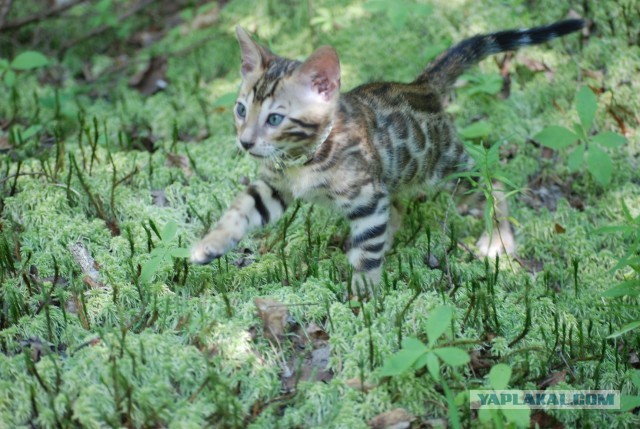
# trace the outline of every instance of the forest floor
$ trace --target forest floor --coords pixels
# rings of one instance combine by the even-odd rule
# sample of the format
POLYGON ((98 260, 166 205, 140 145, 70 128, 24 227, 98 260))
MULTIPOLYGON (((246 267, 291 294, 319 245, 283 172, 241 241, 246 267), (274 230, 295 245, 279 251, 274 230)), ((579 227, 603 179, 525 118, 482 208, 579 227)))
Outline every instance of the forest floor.
POLYGON ((639 427, 640 351, 640 79, 639 14, 634 1, 600 2, 537 1, 405 0, 396 2, 284 1, 159 2, 120 0, 53 2, 25 0, 0 13, 0 219, 0 427, 197 427, 366 428, 413 422, 411 427, 502 427, 506 425, 552 427, 639 427), (475 34, 551 23, 569 16, 581 16, 592 23, 583 33, 487 59, 458 82, 447 103, 462 134, 485 156, 500 155, 487 164, 486 175, 507 177, 516 191, 509 197, 518 255, 494 260, 478 259, 474 243, 483 230, 484 220, 458 214, 452 194, 427 189, 419 199, 404 201, 408 211, 393 248, 384 261, 384 280, 375 296, 362 304, 343 298, 350 273, 344 251, 349 224, 328 210, 308 204, 292 205, 280 222, 243 240, 235 251, 207 266, 189 265, 186 250, 214 224, 235 194, 256 176, 257 164, 236 149, 232 111, 240 77, 235 25, 242 25, 278 54, 300 60, 322 44, 334 45, 341 59, 343 91, 374 80, 411 81, 442 49, 475 34), (469 390, 508 385, 512 389, 606 389, 622 391, 626 411, 560 410, 488 413, 469 410, 469 390), (536 138, 545 127, 562 126, 572 130, 589 115, 588 103, 597 104, 593 123, 581 137, 587 144, 553 144, 536 138))

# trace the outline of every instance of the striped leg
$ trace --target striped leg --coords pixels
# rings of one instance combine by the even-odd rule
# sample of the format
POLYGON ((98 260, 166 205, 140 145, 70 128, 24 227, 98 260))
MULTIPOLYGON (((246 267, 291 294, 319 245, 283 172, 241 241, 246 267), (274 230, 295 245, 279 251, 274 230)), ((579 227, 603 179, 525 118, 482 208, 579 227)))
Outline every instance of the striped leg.
POLYGON ((230 251, 249 232, 259 226, 263 226, 280 218, 286 209, 287 201, 274 187, 262 180, 258 180, 249 185, 246 190, 239 194, 229 208, 223 215, 214 229, 191 249, 191 263, 206 264, 230 251))
POLYGON ((362 292, 366 292, 369 288, 378 284, 381 277, 381 263, 389 241, 389 235, 387 230, 390 217, 390 200, 386 192, 375 192, 366 201, 355 207, 348 213, 348 217, 351 222, 351 248, 347 254, 348 259, 354 268, 354 274, 351 287, 352 294, 358 289, 362 292))

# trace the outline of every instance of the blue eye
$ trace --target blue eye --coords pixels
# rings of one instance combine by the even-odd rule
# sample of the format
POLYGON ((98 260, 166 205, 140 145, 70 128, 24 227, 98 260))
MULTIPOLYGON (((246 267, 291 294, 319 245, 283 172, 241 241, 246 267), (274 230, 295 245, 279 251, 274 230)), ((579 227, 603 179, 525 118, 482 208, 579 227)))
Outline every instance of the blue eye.
POLYGON ((267 119, 267 123, 272 126, 277 126, 281 124, 284 118, 284 116, 280 114, 276 114, 274 113, 269 115, 267 119))
POLYGON ((236 109, 236 111, 237 115, 241 118, 244 118, 246 115, 246 108, 242 103, 238 102, 236 109))

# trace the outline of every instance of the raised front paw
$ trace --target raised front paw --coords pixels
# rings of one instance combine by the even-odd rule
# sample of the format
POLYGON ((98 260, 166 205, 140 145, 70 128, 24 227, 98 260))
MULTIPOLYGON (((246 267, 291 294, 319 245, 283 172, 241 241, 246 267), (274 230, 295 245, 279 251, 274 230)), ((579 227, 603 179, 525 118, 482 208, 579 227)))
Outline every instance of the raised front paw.
POLYGON ((192 247, 190 261, 195 264, 206 264, 220 257, 230 250, 235 245, 237 240, 233 239, 229 233, 218 230, 213 230, 198 243, 192 247))

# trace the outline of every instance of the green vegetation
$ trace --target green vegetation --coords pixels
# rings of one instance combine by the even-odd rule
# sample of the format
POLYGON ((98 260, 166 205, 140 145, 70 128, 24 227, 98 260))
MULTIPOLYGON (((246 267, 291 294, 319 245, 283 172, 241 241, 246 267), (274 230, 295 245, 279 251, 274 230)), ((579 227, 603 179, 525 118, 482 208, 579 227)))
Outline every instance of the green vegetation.
POLYGON ((231 0, 227 2, 123 0, 65 1, 19 0, 0 15, 0 427, 282 427, 362 428, 392 410, 415 426, 517 427, 639 427, 640 354, 640 54, 636 0, 611 2, 423 0, 395 2, 319 0, 304 2, 231 0), (233 27, 241 24, 277 53, 300 59, 322 44, 333 44, 341 57, 343 90, 378 79, 407 81, 451 43, 480 32, 548 23, 565 17, 570 10, 594 21, 587 33, 488 59, 468 73, 447 103, 474 155, 483 161, 470 176, 485 193, 491 179, 502 177, 511 183, 510 211, 517 237, 518 257, 483 261, 472 254, 486 220, 458 214, 451 194, 426 189, 423 197, 406 201, 406 219, 384 264, 384 279, 377 294, 365 303, 344 302, 350 271, 343 249, 349 225, 330 211, 306 204, 293 205, 279 223, 242 241, 235 251, 206 267, 188 265, 185 250, 214 224, 233 197, 256 173, 256 164, 236 150, 231 108, 239 81, 239 53, 233 27), (623 411, 551 410, 529 414, 469 409, 468 390, 507 386, 514 389, 621 389, 623 411))

